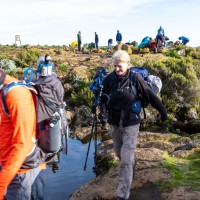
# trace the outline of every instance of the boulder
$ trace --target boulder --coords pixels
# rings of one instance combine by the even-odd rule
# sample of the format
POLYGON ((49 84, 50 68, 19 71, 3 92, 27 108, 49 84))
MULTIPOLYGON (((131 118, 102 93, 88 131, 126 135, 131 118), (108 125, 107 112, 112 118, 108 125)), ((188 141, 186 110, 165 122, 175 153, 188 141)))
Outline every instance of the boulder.
POLYGON ((172 143, 164 141, 156 141, 152 142, 147 142, 143 144, 140 145, 140 148, 156 148, 162 150, 168 151, 169 152, 173 152, 175 148, 175 147, 172 143))

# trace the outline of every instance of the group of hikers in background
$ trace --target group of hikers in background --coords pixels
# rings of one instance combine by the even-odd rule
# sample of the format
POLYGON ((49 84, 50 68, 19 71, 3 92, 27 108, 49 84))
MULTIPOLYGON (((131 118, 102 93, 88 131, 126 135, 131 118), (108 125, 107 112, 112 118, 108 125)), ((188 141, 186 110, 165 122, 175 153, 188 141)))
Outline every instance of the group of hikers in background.
MULTIPOLYGON (((160 26, 157 32, 156 38, 154 39, 153 39, 150 37, 146 36, 141 42, 138 46, 140 48, 148 48, 154 51, 155 51, 160 48, 167 47, 167 45, 166 41, 170 40, 169 39, 165 34, 164 29, 160 26)), ((179 37, 178 40, 181 40, 177 43, 179 44, 186 45, 189 41, 189 39, 187 37, 183 36, 179 37)))
MULTIPOLYGON (((166 41, 170 40, 169 39, 165 34, 165 33, 164 29, 160 26, 157 32, 155 39, 154 39, 151 37, 147 36, 144 38, 143 38, 141 42, 138 46, 138 48, 148 48, 153 51, 157 51, 160 48, 166 47, 167 45, 166 41)), ((178 40, 177 44, 184 45, 186 45, 189 41, 189 39, 188 38, 184 36, 179 36, 181 37, 178 37, 179 42, 178 40)), ((95 31, 95 36, 94 43, 91 43, 90 45, 94 44, 93 45, 92 47, 98 49, 99 47, 99 37, 97 33, 95 31)), ((82 43, 81 32, 79 31, 77 35, 78 48, 78 52, 79 51, 83 50, 81 48, 82 43)), ((122 33, 118 30, 117 29, 116 40, 117 45, 121 44, 122 42, 122 33)), ((108 38, 108 50, 110 50, 112 48, 113 40, 111 37, 109 40, 108 38)), ((125 44, 132 44, 133 46, 138 43, 135 41, 134 41, 132 43, 128 42, 125 44)))

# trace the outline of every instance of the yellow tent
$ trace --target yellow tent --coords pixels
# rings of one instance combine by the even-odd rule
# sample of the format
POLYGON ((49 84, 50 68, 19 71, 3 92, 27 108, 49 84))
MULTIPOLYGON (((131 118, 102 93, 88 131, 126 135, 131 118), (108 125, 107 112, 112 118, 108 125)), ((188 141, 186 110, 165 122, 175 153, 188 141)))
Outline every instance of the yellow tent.
POLYGON ((70 46, 73 47, 78 46, 78 42, 77 41, 73 41, 70 46))

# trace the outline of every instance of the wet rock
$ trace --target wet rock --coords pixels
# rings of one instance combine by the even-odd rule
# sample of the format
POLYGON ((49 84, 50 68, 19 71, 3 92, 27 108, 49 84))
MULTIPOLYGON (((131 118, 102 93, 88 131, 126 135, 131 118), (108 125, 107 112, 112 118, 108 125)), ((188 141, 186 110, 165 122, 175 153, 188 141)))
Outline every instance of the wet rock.
POLYGON ((90 135, 91 130, 90 127, 78 127, 74 130, 76 131, 72 134, 76 136, 76 138, 80 139, 78 140, 83 140, 85 138, 90 135))
POLYGON ((72 200, 86 200, 103 199, 108 200, 116 197, 116 189, 118 181, 118 175, 119 167, 118 165, 114 167, 105 175, 107 176, 100 176, 83 186, 78 190, 74 193, 72 195, 69 199, 72 200))
POLYGON ((81 106, 81 107, 76 109, 75 114, 73 118, 73 125, 76 127, 86 127, 90 124, 91 120, 91 109, 89 107, 85 106, 81 106))

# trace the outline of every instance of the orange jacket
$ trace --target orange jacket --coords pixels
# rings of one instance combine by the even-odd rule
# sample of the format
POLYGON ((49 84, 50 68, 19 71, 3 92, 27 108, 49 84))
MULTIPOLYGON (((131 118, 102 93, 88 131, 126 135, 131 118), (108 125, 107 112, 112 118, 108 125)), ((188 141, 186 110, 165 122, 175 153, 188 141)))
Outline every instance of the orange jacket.
MULTIPOLYGON (((16 87, 9 92, 6 97, 6 104, 10 114, 10 118, 5 114, 2 107, 2 100, 0 97, 0 162, 2 165, 2 171, 0 171, 0 200, 2 200, 5 194, 7 186, 9 185, 17 173, 23 173, 28 171, 26 170, 19 170, 24 161, 27 155, 32 149, 34 145, 32 141, 32 137, 36 138, 36 114, 35 109, 34 100, 30 91, 23 87, 16 87)), ((7 75, 4 82, 4 84, 17 80, 7 75)), ((1 91, 0 96, 1 98, 1 91)))

